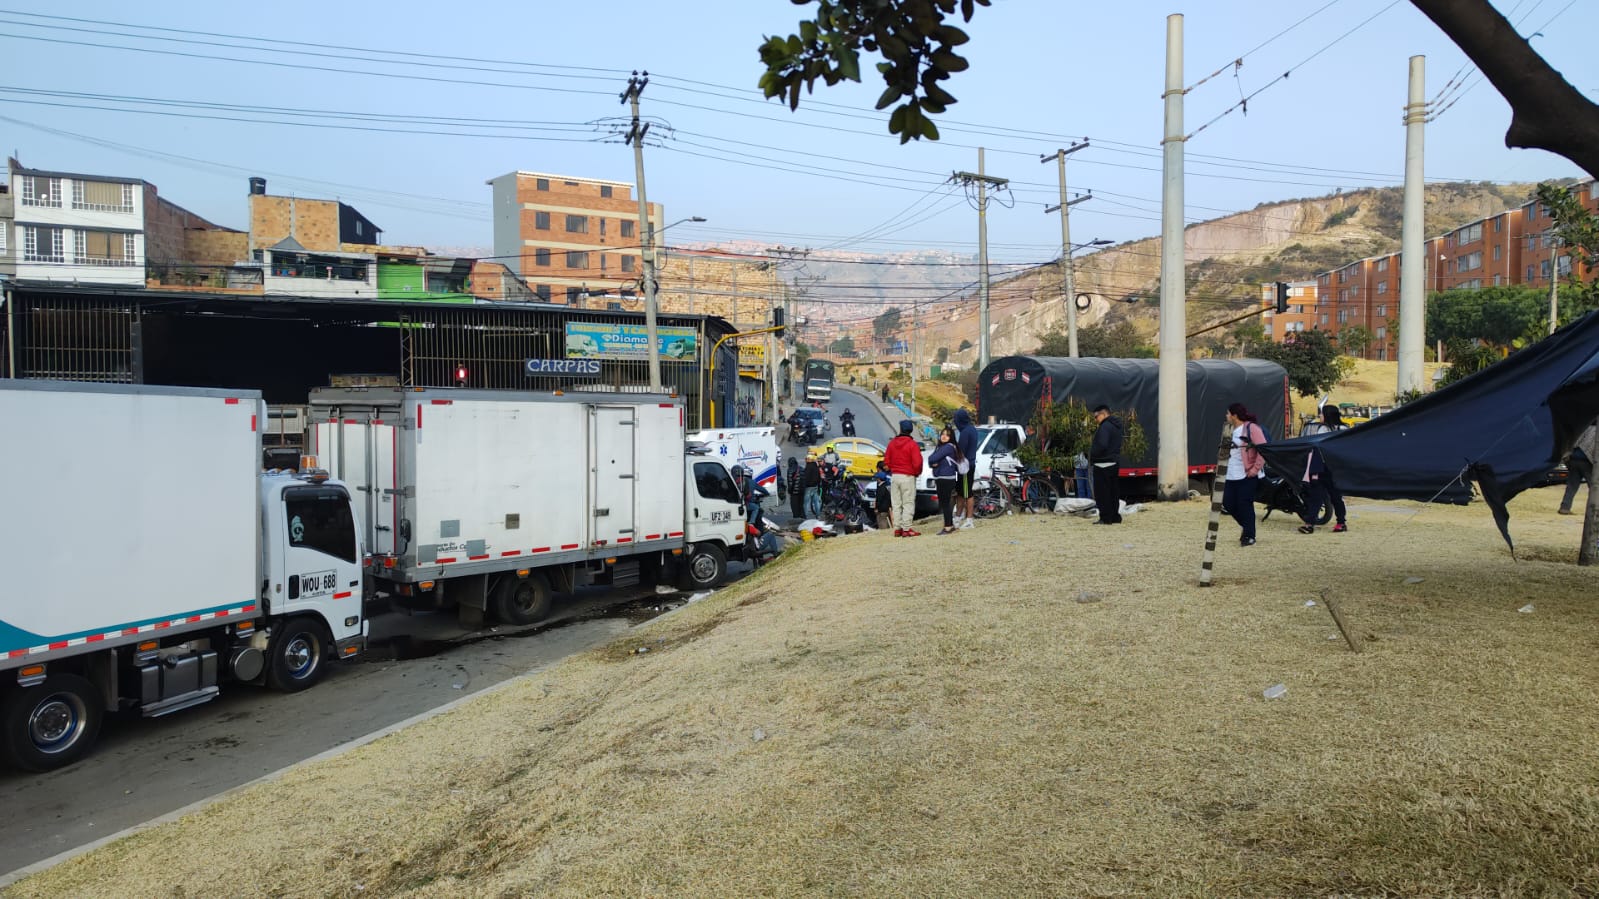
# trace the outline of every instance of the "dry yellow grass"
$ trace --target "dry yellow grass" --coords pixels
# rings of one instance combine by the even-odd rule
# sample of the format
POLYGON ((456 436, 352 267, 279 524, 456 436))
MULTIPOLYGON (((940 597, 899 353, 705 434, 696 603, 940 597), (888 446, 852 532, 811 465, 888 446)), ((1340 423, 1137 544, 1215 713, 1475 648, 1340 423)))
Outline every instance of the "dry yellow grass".
POLYGON ((1275 515, 1247 550, 1224 521, 1215 588, 1195 587, 1206 507, 1198 503, 1152 507, 1112 529, 1052 516, 1005 518, 953 536, 898 540, 880 533, 811 544, 733 588, 496 695, 21 882, 16 896, 459 896, 1040 896, 1591 895, 1599 891, 1599 748, 1595 745, 1599 572, 1572 565, 1581 522, 1552 515, 1557 495, 1534 490, 1513 504, 1515 533, 1530 561, 1512 562, 1484 509, 1353 501, 1350 533, 1303 536, 1275 515), (1367 651, 1348 651, 1318 600, 1323 589, 1339 599, 1367 651), (1278 682, 1289 692, 1268 702, 1260 691, 1278 682))
MULTIPOLYGON (((1398 363, 1391 361, 1356 360, 1354 374, 1328 392, 1333 402, 1343 403, 1392 405, 1397 389, 1398 363)), ((1292 398, 1296 422, 1301 415, 1315 415, 1321 396, 1304 397, 1294 394, 1292 398)), ((1427 391, 1431 390, 1433 376, 1441 366, 1437 363, 1425 363, 1423 377, 1427 391)))

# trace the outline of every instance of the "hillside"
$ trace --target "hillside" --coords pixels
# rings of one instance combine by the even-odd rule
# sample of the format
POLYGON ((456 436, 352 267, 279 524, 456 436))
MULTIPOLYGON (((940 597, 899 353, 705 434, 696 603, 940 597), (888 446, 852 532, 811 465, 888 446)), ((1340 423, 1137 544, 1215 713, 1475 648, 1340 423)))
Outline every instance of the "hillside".
MULTIPOLYGON (((1236 314, 1242 301, 1259 296, 1261 282, 1304 279, 1356 259, 1398 250, 1403 192, 1398 187, 1368 189, 1262 205, 1254 209, 1187 226, 1185 241, 1189 327, 1194 329, 1236 314)), ((1091 295, 1091 308, 1078 319, 1084 325, 1130 320, 1153 341, 1157 323, 1161 239, 1152 236, 1076 257, 1076 291, 1091 295)), ((1041 334, 1065 324, 1058 266, 1048 265, 994 283, 991 288, 992 356, 1031 351, 1041 334)), ((1535 184, 1456 183, 1429 184, 1426 193, 1426 234, 1435 235, 1526 201, 1535 184)), ((925 326, 919 346, 922 363, 930 362, 940 347, 949 347, 951 360, 971 364, 976 350, 958 351, 961 340, 977 341, 977 306, 974 295, 957 304, 941 304, 937 312, 924 315, 925 326)), ((871 334, 868 321, 856 341, 871 334)))

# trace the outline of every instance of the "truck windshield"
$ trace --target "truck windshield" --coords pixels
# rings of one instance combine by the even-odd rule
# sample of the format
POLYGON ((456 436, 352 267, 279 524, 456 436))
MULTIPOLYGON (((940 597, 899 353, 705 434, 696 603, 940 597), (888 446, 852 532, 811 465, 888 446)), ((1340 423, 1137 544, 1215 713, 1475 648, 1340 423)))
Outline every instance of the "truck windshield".
POLYGON ((341 487, 289 487, 283 493, 290 546, 311 549, 353 563, 356 559, 356 534, 348 496, 341 487))

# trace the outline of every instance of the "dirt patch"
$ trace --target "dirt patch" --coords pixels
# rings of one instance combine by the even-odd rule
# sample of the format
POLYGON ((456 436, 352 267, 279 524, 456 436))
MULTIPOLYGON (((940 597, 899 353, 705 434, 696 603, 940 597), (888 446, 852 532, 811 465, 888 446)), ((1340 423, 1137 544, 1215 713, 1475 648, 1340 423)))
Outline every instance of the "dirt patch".
POLYGON ((948 537, 899 540, 879 533, 809 544, 732 588, 682 608, 618 642, 412 728, 73 861, 14 886, 19 896, 198 895, 215 891, 216 858, 225 858, 235 892, 287 896, 634 895, 1071 896, 1582 895, 1599 894, 1599 665, 1599 572, 1569 564, 1581 528, 1554 514, 1558 493, 1534 489, 1511 505, 1520 561, 1511 560, 1485 508, 1394 505, 1403 515, 1351 510, 1349 533, 1301 535, 1275 515, 1249 549, 1221 540, 1213 589, 1196 587, 1207 504, 1155 505, 1111 529, 1055 515, 1006 517, 948 537), (1325 590, 1367 645, 1350 653, 1321 601, 1325 590))

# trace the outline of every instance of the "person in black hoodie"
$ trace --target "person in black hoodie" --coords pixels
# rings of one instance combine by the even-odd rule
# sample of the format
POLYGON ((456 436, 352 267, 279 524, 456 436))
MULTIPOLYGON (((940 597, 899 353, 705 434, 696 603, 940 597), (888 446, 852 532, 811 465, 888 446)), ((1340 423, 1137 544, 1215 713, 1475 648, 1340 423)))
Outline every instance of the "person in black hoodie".
POLYGON ((1098 425, 1092 439, 1089 456, 1092 473, 1093 492, 1099 514, 1096 524, 1114 524, 1121 523, 1119 495, 1119 466, 1124 437, 1123 423, 1110 413, 1108 406, 1101 404, 1094 409, 1092 414, 1098 425))

